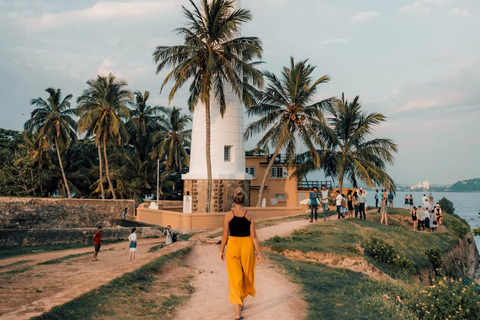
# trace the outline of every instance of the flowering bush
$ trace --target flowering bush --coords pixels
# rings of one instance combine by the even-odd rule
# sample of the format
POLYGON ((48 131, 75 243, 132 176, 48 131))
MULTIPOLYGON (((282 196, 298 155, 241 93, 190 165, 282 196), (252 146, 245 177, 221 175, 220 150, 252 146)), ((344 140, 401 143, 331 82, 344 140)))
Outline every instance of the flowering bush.
POLYGON ((413 275, 415 272, 414 262, 400 255, 400 253, 391 245, 379 239, 375 238, 371 238, 363 243, 364 253, 372 258, 376 261, 385 263, 397 269, 405 271, 413 275))
POLYGON ((426 290, 422 290, 419 295, 418 302, 415 306, 416 312, 420 319, 428 320, 433 319, 480 319, 480 296, 476 290, 476 286, 474 282, 465 282, 461 280, 457 281, 444 277, 434 281, 432 286, 426 290))

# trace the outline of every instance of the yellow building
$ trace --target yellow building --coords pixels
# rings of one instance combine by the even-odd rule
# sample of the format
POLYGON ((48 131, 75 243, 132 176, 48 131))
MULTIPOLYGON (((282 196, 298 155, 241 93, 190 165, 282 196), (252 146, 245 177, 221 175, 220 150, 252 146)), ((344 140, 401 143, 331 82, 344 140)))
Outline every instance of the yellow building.
MULTIPOLYGON (((287 168, 285 155, 278 155, 270 172, 264 190, 263 196, 266 207, 298 207, 300 202, 308 197, 308 193, 315 185, 320 189, 321 185, 325 184, 328 189, 332 187, 331 181, 299 181, 292 175, 295 169, 288 170, 287 168)), ((246 153, 245 162, 245 168, 247 173, 253 176, 250 186, 250 205, 256 207, 259 189, 271 156, 250 153, 246 153)))

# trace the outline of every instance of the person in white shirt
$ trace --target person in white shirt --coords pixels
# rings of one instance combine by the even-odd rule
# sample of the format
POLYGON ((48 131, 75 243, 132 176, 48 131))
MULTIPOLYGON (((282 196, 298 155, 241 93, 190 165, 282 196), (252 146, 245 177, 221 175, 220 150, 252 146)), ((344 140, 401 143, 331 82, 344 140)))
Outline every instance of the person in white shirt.
POLYGON ((164 230, 164 235, 166 236, 166 240, 165 244, 168 245, 173 243, 173 235, 171 230, 171 226, 169 224, 164 230))
POLYGON ((329 194, 329 190, 327 190, 325 185, 322 185, 320 193, 323 212, 324 220, 327 221, 328 217, 328 212, 329 194))
POLYGON ((135 259, 135 253, 137 250, 137 239, 136 228, 134 228, 133 227, 132 232, 129 236, 128 239, 130 242, 129 246, 130 252, 129 254, 130 260, 131 261, 135 259))
POLYGON ((338 217, 339 221, 341 218, 344 218, 344 216, 341 210, 342 206, 342 204, 344 201, 344 199, 342 195, 341 195, 339 190, 336 191, 337 194, 336 199, 336 204, 338 217))
POLYGON ((428 232, 430 228, 430 213, 428 209, 428 207, 426 207, 424 211, 424 227, 425 227, 428 232))

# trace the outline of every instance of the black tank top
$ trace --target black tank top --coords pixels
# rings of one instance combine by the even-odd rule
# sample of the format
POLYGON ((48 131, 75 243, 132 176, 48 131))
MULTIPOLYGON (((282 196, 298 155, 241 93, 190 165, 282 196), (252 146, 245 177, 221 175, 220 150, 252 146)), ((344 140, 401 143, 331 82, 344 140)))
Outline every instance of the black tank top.
POLYGON ((234 216, 230 221, 229 224, 230 236, 241 237, 246 237, 250 236, 250 229, 251 221, 250 221, 245 217, 246 213, 246 210, 243 217, 236 217, 232 209, 234 216))

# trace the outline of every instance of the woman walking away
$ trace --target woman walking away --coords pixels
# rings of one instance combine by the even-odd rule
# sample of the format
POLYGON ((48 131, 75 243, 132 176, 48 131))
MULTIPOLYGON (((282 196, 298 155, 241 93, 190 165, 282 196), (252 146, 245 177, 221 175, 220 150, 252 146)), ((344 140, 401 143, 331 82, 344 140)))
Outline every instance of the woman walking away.
POLYGON ((317 187, 313 187, 313 191, 309 193, 310 202, 311 216, 310 223, 312 223, 314 214, 315 212, 315 221, 317 221, 318 202, 319 195, 318 193, 318 189, 317 187))
POLYGON ((353 212, 354 208, 353 205, 353 201, 352 190, 348 190, 347 197, 348 217, 349 218, 353 218, 353 212))
POLYGON ((381 225, 385 219, 385 225, 388 225, 387 208, 387 196, 383 197, 381 204, 381 225))
POLYGON ((432 209, 430 213, 430 226, 433 232, 437 230, 437 226, 438 224, 436 214, 434 209, 432 209))
POLYGON ((413 224, 413 230, 415 231, 417 229, 418 225, 417 212, 416 207, 413 207, 411 211, 412 220, 413 224))
POLYGON ((408 194, 406 194, 405 199, 404 205, 404 209, 409 209, 409 198, 408 194))
POLYGON ((128 239, 130 242, 129 247, 130 251, 129 256, 130 257, 129 261, 131 261, 135 259, 135 253, 137 250, 137 239, 136 228, 134 228, 133 227, 132 232, 129 236, 128 239))
POLYGON ((410 194, 409 201, 410 207, 413 207, 414 203, 412 194, 410 194))
POLYGON ((241 188, 237 188, 234 192, 233 199, 235 205, 233 209, 225 215, 223 235, 221 245, 221 260, 226 262, 229 285, 229 302, 235 305, 235 319, 243 319, 241 313, 245 297, 249 295, 255 297, 255 284, 254 280, 255 268, 255 260, 254 247, 257 253, 256 264, 261 262, 262 258, 256 233, 253 214, 242 207, 245 200, 245 194, 241 188), (224 250, 228 240, 228 247, 225 255, 224 250))

